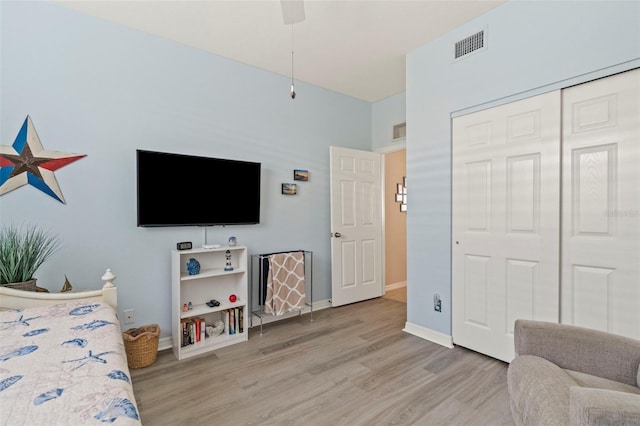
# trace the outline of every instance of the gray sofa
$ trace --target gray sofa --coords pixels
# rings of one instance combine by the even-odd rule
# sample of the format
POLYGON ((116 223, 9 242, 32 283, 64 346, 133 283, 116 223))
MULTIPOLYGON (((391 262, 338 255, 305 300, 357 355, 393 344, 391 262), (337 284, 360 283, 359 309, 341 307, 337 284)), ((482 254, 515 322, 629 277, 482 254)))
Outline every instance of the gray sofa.
POLYGON ((515 323, 514 338, 516 356, 508 367, 508 386, 512 415, 516 425, 640 425, 640 341, 600 331, 562 324, 517 319, 515 323))

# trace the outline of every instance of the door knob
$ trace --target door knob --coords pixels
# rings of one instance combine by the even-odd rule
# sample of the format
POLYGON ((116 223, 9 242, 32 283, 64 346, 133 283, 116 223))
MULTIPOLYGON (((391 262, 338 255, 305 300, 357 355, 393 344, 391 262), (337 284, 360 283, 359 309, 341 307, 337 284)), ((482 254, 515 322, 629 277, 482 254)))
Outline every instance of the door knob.
POLYGON ((339 238, 341 237, 341 233, 337 232, 333 234, 335 236, 333 237, 339 238))

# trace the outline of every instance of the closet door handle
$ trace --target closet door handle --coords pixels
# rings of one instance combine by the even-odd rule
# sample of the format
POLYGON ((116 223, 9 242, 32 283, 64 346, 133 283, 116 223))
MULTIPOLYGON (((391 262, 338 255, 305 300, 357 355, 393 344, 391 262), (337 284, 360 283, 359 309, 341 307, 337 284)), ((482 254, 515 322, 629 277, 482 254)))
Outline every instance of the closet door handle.
POLYGON ((341 237, 341 233, 337 232, 332 235, 336 238, 340 238, 341 237))

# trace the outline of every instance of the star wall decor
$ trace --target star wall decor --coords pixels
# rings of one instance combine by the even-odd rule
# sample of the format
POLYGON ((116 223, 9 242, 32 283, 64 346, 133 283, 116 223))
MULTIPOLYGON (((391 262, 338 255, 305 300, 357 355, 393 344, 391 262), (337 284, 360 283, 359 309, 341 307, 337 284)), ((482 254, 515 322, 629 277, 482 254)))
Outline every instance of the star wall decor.
POLYGON ((55 176, 54 171, 86 156, 87 155, 44 150, 30 116, 27 116, 12 146, 0 145, 0 196, 20 187, 29 184, 52 197, 62 203, 66 203, 55 176))

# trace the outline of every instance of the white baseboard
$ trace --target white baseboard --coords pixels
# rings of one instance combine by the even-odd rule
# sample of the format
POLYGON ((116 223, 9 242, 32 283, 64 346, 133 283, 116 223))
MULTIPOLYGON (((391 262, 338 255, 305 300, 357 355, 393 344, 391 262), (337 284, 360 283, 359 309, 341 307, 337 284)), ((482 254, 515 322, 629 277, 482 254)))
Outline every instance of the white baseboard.
POLYGON ((446 335, 442 333, 429 329, 419 325, 406 322, 403 331, 416 336, 440 345, 449 348, 453 348, 452 336, 446 335))
POLYGON ((158 351, 160 351, 173 348, 172 347, 172 341, 171 336, 167 337, 161 337, 159 340, 158 347, 158 351))
POLYGON ((385 291, 388 291, 400 288, 402 288, 406 287, 406 281, 400 281, 402 282, 398 282, 390 284, 385 286, 385 291))

